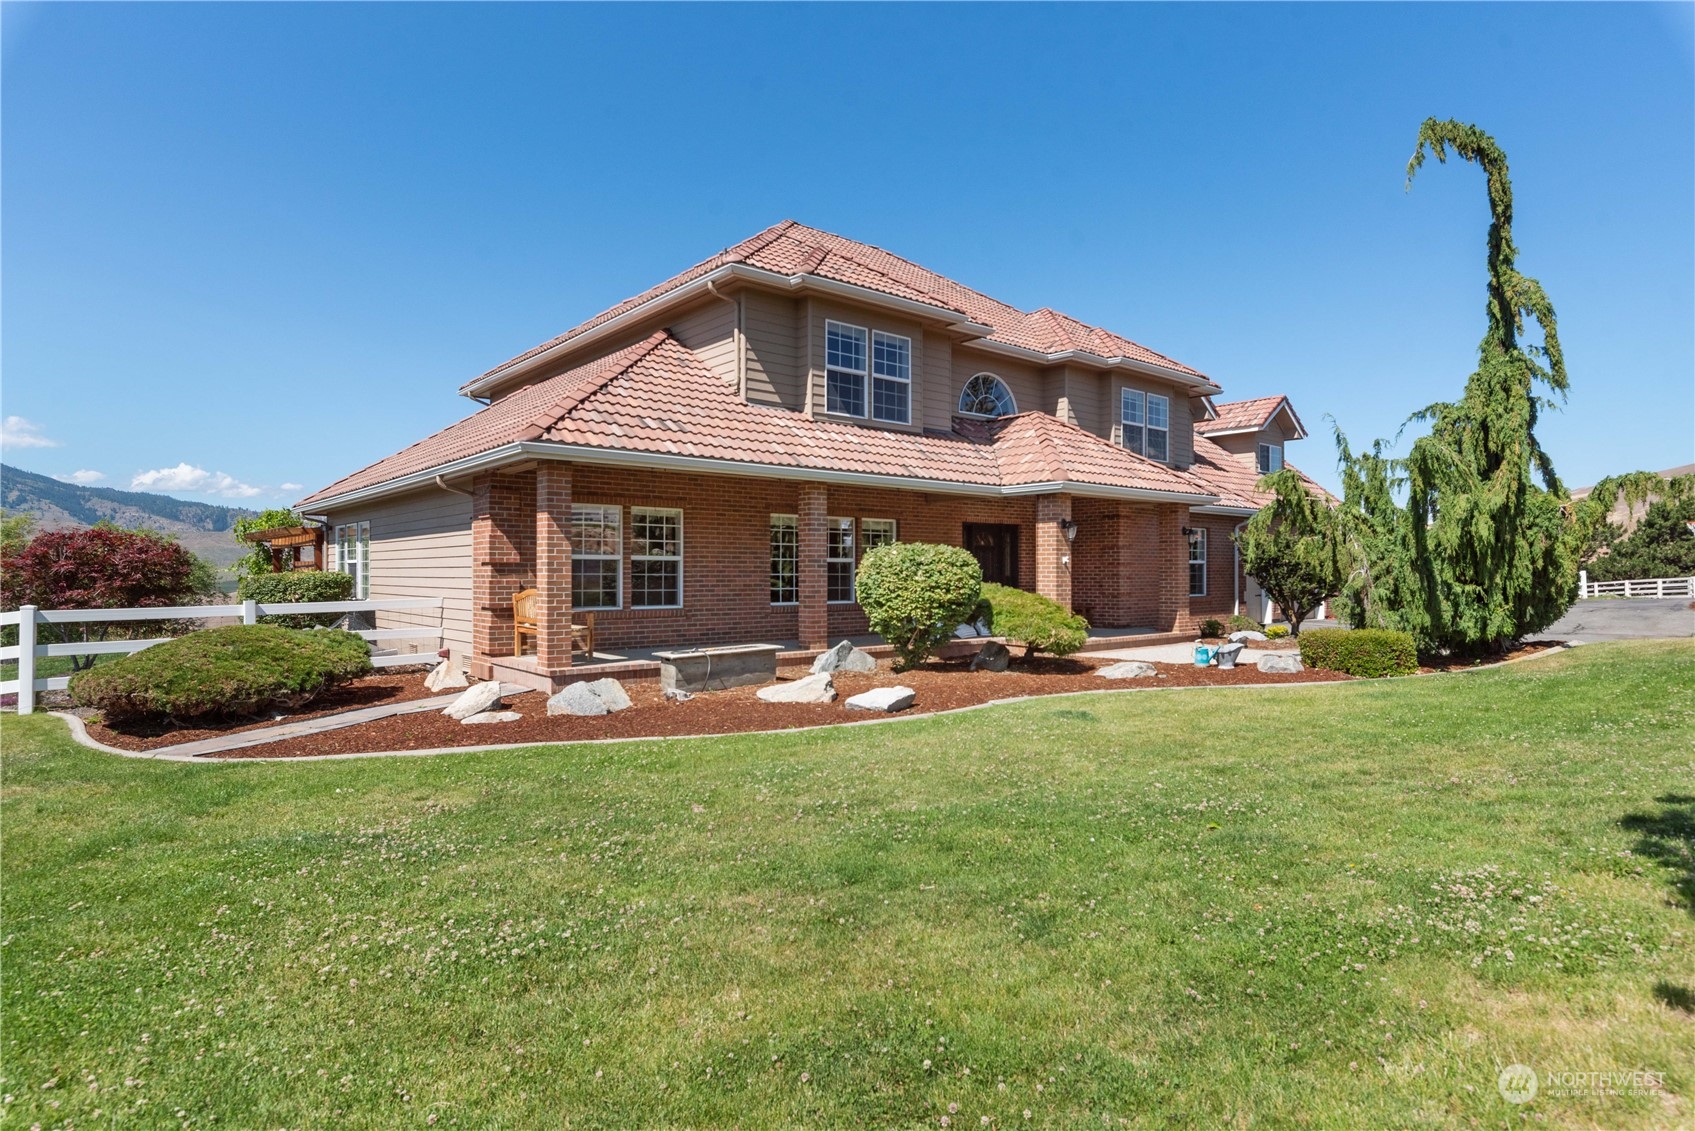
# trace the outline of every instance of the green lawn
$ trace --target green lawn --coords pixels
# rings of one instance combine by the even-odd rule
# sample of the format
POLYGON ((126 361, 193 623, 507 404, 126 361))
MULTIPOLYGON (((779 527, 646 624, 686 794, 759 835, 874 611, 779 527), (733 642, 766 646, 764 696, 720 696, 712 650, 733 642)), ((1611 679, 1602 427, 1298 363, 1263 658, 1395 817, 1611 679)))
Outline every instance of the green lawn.
POLYGON ((1688 1126, 1695 1121, 1695 649, 1686 643, 1598 645, 1493 672, 1270 691, 1161 692, 1056 698, 929 720, 801 734, 346 762, 188 766, 105 757, 76 747, 51 717, 5 721, 0 1047, 6 1127, 823 1126, 1118 1127, 1688 1126), (1643 1095, 1551 1095, 1550 1073, 1660 1072, 1643 1095), (1543 1073, 1544 1094, 1514 1108, 1496 1090, 1499 1068, 1518 1061, 1543 1073))

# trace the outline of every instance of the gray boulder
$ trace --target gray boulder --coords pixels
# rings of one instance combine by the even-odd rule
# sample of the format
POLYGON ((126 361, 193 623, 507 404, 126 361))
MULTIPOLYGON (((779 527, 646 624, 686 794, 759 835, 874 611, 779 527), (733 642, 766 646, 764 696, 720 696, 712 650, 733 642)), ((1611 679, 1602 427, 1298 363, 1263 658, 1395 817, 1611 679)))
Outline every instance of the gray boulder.
POLYGON ((909 708, 915 700, 915 690, 902 686, 875 688, 848 698, 845 702, 846 708, 891 713, 909 708))
POLYGON ((954 638, 965 639, 992 636, 989 625, 984 621, 980 620, 975 622, 963 623, 957 626, 953 633, 954 638))
POLYGON ((546 708, 548 716, 569 715, 584 717, 602 716, 611 713, 611 709, 605 701, 591 689, 592 685, 588 683, 575 683, 567 686, 547 700, 546 708))
POLYGON ((1246 631, 1240 631, 1231 633, 1228 638, 1232 642, 1255 641, 1263 642, 1269 638, 1263 632, 1248 630, 1246 631))
POLYGON ((1263 652, 1258 657, 1257 666, 1259 671, 1270 673, 1299 673, 1305 669, 1297 652, 1263 652))
POLYGON ((994 672, 1003 672, 1007 670, 1011 659, 1009 650, 1002 643, 991 640, 982 645, 969 664, 970 670, 984 670, 994 672))
POLYGON ((1125 661, 1099 668, 1096 673, 1100 677, 1114 680, 1157 676, 1158 670, 1151 664, 1139 661, 1125 661))
POLYGON ((500 704, 503 696, 502 686, 498 680, 489 680, 472 685, 441 712, 448 717, 462 721, 467 718, 493 709, 500 704))
POLYGON ((513 722, 523 718, 518 712, 509 711, 485 711, 460 720, 463 725, 469 725, 513 722))
POLYGON ((756 691, 756 696, 763 701, 774 703, 832 703, 837 697, 831 674, 827 672, 819 672, 793 681, 776 683, 762 687, 756 691))
POLYGON ((425 679, 424 685, 427 690, 438 691, 461 689, 468 687, 468 681, 464 672, 452 658, 442 660, 425 679))
POLYGON ((603 702, 611 712, 616 712, 632 707, 632 702, 626 691, 616 679, 605 678, 583 684, 583 686, 603 702))
POLYGON ((868 672, 876 670, 876 661, 869 654, 857 648, 849 641, 844 639, 839 644, 816 657, 811 668, 812 675, 835 672, 835 671, 868 672))
POLYGON ((693 693, 674 687, 665 689, 662 694, 665 700, 676 702, 685 702, 690 700, 694 697, 693 693))

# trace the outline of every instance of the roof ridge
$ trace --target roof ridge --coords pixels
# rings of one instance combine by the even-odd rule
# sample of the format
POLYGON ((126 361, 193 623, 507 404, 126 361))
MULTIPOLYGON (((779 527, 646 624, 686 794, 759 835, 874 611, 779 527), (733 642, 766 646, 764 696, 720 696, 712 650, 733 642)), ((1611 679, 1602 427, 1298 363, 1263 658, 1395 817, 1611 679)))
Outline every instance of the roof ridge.
POLYGON ((571 386, 559 400, 535 416, 519 433, 520 442, 538 439, 591 396, 602 389, 614 379, 637 365, 671 336, 668 330, 660 329, 634 345, 606 357, 603 372, 571 386), (621 362, 615 361, 621 354, 631 355, 621 362))

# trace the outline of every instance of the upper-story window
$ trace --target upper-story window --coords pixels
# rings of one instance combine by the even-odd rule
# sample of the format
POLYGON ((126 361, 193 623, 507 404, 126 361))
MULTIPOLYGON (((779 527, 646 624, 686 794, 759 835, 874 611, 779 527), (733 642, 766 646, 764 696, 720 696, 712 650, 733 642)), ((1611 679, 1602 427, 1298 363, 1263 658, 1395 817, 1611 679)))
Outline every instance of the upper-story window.
POLYGON ((963 415, 992 418, 1017 414, 1017 409, 1012 393, 1002 380, 990 373, 978 373, 968 380, 962 390, 958 405, 958 412, 963 415))
POLYGON ((826 321, 826 411, 833 414, 866 417, 867 349, 867 334, 866 329, 832 321, 826 321))
POLYGON ((872 415, 875 420, 904 424, 910 423, 912 342, 909 338, 875 330, 872 336, 872 415))
POLYGON ((1283 466, 1283 449, 1281 445, 1265 443, 1259 443, 1257 447, 1257 469, 1259 474, 1264 475, 1280 470, 1283 466))
POLYGON ((1169 398, 1125 387, 1121 395, 1122 444, 1130 450, 1161 462, 1169 461, 1169 439, 1170 433, 1169 398))

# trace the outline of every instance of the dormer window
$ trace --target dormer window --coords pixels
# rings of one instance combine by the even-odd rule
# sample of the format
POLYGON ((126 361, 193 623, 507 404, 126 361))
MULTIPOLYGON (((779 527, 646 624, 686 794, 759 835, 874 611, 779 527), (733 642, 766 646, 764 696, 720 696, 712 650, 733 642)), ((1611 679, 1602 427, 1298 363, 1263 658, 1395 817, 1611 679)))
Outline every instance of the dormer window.
POLYGON ((866 417, 867 335, 866 329, 832 321, 826 321, 826 412, 833 414, 866 417))
POLYGON ((1017 414, 1015 401, 1009 389, 1002 380, 990 373, 978 373, 968 380, 963 388, 958 404, 958 412, 962 415, 992 419, 1017 414))
POLYGON ((875 420, 903 424, 910 423, 911 385, 911 339, 877 330, 872 337, 872 415, 875 420))
POLYGON ((912 339, 880 331, 869 333, 865 328, 832 321, 826 321, 826 413, 907 425, 911 421, 912 339))
POLYGON ((1121 411, 1122 445, 1132 451, 1160 462, 1169 461, 1169 397, 1126 388, 1121 392, 1121 411))
POLYGON ((1283 467, 1283 449, 1281 445, 1265 443, 1259 443, 1257 447, 1257 469, 1259 474, 1266 475, 1279 470, 1283 467))

